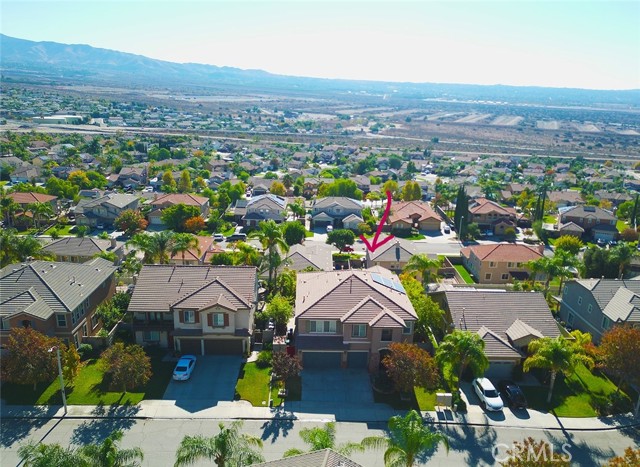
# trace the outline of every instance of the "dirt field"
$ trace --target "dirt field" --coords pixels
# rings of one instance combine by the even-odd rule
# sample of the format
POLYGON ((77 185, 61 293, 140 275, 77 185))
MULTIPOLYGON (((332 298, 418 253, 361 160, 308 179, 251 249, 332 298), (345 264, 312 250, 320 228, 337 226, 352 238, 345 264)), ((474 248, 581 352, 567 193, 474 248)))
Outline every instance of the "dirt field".
POLYGON ((517 125, 524 120, 524 117, 519 116, 515 116, 501 115, 494 119, 490 124, 493 125, 509 126, 513 126, 517 125))
POLYGON ((471 114, 464 117, 455 120, 456 123, 478 123, 482 122, 492 116, 492 114, 471 114))
POLYGON ((573 126, 575 129, 581 132, 599 132, 601 131, 598 127, 593 124, 580 124, 574 123, 573 126))
POLYGON ((549 130, 556 130, 560 129, 560 122, 556 121, 543 121, 539 120, 536 122, 536 126, 538 129, 549 130))

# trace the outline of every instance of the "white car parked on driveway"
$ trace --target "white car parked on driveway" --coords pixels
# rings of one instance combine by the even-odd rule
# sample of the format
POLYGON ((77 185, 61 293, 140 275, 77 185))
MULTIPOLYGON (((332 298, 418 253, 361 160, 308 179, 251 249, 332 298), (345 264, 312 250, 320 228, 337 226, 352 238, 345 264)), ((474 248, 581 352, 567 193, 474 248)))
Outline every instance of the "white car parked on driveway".
POLYGON ((173 379, 177 381, 185 381, 190 378, 196 363, 196 357, 192 355, 185 355, 180 358, 176 366, 173 373, 173 379))
POLYGON ((498 392, 489 379, 485 378, 477 378, 473 380, 472 385, 475 392, 480 400, 480 404, 482 408, 488 411, 503 411, 504 404, 498 392))

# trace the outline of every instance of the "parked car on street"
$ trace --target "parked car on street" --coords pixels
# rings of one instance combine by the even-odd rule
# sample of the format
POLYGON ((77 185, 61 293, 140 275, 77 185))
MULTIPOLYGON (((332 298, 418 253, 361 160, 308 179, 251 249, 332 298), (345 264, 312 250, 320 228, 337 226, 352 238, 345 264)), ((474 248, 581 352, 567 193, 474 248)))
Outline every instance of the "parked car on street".
POLYGON ((247 235, 243 233, 235 233, 231 235, 227 237, 226 236, 226 241, 229 242, 240 241, 244 241, 247 239, 247 235))
POLYGON ((444 229, 443 228, 445 234, 450 234, 451 232, 451 230, 449 226, 445 226, 444 229))
POLYGON ((220 242, 224 241, 224 235, 220 233, 214 233, 213 236, 214 241, 220 242))
POLYGON ((183 355, 179 360, 174 370, 173 375, 173 380, 180 381, 185 381, 190 378, 196 363, 196 357, 193 355, 183 355))
POLYGON ((326 232, 329 233, 333 231, 333 227, 332 225, 328 225, 326 228, 326 232))
POLYGON ((483 377, 474 379, 472 383, 473 388, 480 401, 482 408, 488 411, 503 411, 504 404, 498 392, 489 379, 483 377))
POLYGON ((503 380, 498 383, 499 392, 503 400, 506 404, 512 408, 527 409, 527 401, 523 392, 519 386, 515 383, 511 381, 507 380, 503 380))

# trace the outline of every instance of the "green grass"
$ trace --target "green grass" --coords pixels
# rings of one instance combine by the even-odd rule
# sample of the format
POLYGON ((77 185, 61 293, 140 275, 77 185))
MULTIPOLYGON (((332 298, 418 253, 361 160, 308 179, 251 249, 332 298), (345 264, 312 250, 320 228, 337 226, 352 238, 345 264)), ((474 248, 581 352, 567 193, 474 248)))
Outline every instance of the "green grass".
MULTIPOLYGON (((170 362, 161 362, 161 354, 151 356, 153 374, 147 385, 132 392, 110 391, 105 376, 98 359, 91 359, 86 361, 74 381, 66 386, 67 404, 72 405, 87 405, 136 404, 145 399, 161 399, 172 374, 174 364, 170 362)), ((2 393, 8 404, 33 405, 62 404, 62 400, 58 377, 49 384, 39 384, 33 392, 33 385, 3 384, 2 393)))
POLYGON ((72 224, 63 225, 59 224, 51 227, 44 232, 45 235, 50 235, 53 230, 57 230, 58 234, 61 236, 66 236, 73 235, 72 230, 75 230, 75 225, 70 225, 72 224))
POLYGON ((625 230, 629 228, 629 226, 626 222, 621 220, 617 220, 616 226, 617 230, 621 233, 625 230))
POLYGON ((547 405, 548 386, 538 387, 522 386, 531 409, 554 412, 558 417, 570 417, 577 418, 597 416, 596 406, 617 390, 614 383, 604 376, 590 372, 585 366, 579 365, 574 374, 564 378, 558 376, 554 389, 551 402, 547 405))
POLYGON ((421 234, 416 234, 418 235, 413 235, 406 237, 404 237, 404 239, 409 240, 421 240, 426 238, 425 236, 421 234))
POLYGON ((228 236, 229 236, 235 233, 235 227, 230 227, 230 228, 221 232, 225 237, 228 236))
POLYGON ((552 215, 547 214, 547 215, 544 216, 543 221, 545 223, 550 223, 555 224, 557 221, 557 217, 552 215))
POLYGON ((305 230, 305 238, 309 238, 314 236, 314 232, 309 231, 305 230))
POLYGON ((436 393, 443 393, 448 392, 444 389, 427 390, 420 387, 415 387, 414 392, 415 398, 419 407, 421 411, 434 411, 436 402, 436 393))
POLYGON ((255 362, 249 362, 242 365, 236 387, 236 398, 250 402, 254 407, 267 406, 269 398, 269 387, 271 368, 259 368, 255 362))
POLYGON ((273 401, 273 406, 278 406, 284 401, 300 401, 301 399, 302 386, 300 377, 294 377, 289 380, 286 385, 288 392, 287 397, 282 397, 278 396, 279 389, 285 386, 282 381, 278 381, 272 386, 271 391, 271 398, 273 401))
POLYGON ((453 265, 456 270, 467 284, 474 284, 475 282, 471 275, 469 273, 464 266, 465 265, 453 265))

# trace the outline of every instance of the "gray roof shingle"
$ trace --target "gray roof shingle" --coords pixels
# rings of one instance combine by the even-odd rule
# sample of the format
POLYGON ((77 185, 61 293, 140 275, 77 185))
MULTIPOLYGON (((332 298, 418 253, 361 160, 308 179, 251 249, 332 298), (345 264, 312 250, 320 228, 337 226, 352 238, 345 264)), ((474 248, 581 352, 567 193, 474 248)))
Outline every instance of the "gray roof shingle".
POLYGON ((336 452, 331 449, 323 449, 281 459, 257 464, 251 464, 255 467, 343 467, 362 467, 361 465, 336 452))

